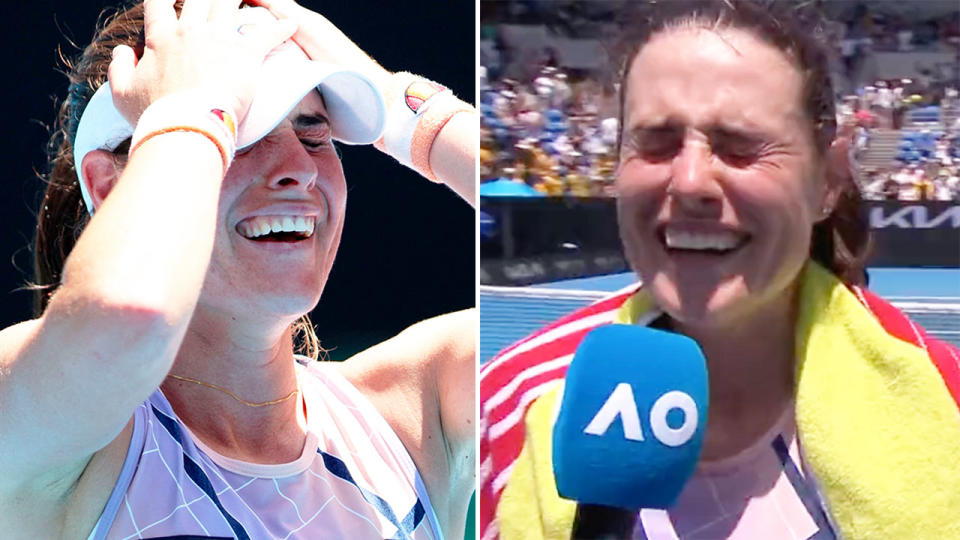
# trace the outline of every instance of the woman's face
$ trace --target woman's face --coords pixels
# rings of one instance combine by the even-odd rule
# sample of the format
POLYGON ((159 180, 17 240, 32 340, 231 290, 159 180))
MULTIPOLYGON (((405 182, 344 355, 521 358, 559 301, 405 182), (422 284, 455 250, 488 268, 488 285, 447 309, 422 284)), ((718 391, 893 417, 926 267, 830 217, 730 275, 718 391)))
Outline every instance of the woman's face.
POLYGON ((318 301, 334 261, 342 230, 346 201, 346 184, 339 157, 333 145, 327 113, 318 92, 310 92, 272 132, 235 158, 224 179, 220 198, 215 244, 199 305, 246 315, 254 313, 264 317, 294 318, 312 309, 318 301), (289 229, 291 225, 297 230, 274 234, 276 228, 289 229))
POLYGON ((621 152, 617 176, 619 228, 628 259, 658 303, 673 318, 689 326, 726 327, 777 302, 789 302, 791 287, 808 256, 811 230, 824 201, 824 175, 813 145, 811 127, 801 105, 801 73, 782 52, 741 30, 679 29, 662 32, 651 39, 633 60, 627 77, 621 152))

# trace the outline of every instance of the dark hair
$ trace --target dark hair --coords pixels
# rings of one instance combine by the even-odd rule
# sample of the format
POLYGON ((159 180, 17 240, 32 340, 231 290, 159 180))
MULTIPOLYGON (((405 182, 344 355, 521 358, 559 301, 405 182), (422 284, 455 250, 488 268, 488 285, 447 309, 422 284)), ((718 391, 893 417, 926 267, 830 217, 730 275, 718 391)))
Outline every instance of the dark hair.
MULTIPOLYGON (((831 145, 837 134, 837 127, 833 87, 829 77, 825 21, 819 10, 809 2, 791 2, 772 0, 652 0, 628 5, 629 10, 617 50, 620 58, 619 119, 620 133, 617 137, 622 137, 626 83, 632 61, 648 41, 658 33, 675 28, 692 27, 711 29, 733 28, 745 31, 778 49, 794 62, 802 76, 803 109, 810 121, 814 144, 821 159, 828 159, 831 145)), ((812 228, 810 257, 828 269, 848 284, 864 284, 866 263, 870 250, 871 240, 869 228, 861 213, 862 199, 852 171, 848 166, 839 180, 840 196, 830 215, 812 228)))
MULTIPOLYGON (((144 44, 144 25, 143 4, 138 2, 110 13, 106 11, 102 14, 94 38, 74 62, 64 58, 64 70, 70 83, 67 99, 60 106, 57 120, 47 145, 49 169, 45 179, 47 184, 39 211, 34 246, 34 279, 31 287, 34 291, 34 315, 40 317, 61 283, 64 264, 90 219, 82 198, 73 156, 73 143, 80 117, 93 94, 106 80, 113 49, 122 44, 132 47, 138 56, 142 55, 144 44)), ((304 315, 290 328, 299 351, 315 359, 323 352, 308 315, 304 315)), ((119 146, 114 152, 119 163, 124 160, 129 146, 129 139, 119 146)), ((175 7, 179 13, 182 2, 177 0, 175 7)))

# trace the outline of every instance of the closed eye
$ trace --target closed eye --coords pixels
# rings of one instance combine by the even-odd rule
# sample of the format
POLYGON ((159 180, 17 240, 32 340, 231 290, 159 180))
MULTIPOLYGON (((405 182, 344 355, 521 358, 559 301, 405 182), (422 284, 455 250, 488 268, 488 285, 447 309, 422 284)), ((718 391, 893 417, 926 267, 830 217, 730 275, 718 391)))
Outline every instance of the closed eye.
POLYGON ((724 162, 736 167, 744 167, 755 161, 759 158, 761 153, 759 148, 755 146, 743 146, 723 144, 712 145, 712 152, 724 162))
POLYGON ((316 150, 331 145, 329 140, 318 139, 300 138, 301 144, 309 150, 316 150))
POLYGON ((324 123, 307 129, 297 130, 297 136, 299 141, 307 151, 312 153, 325 151, 333 147, 333 143, 331 130, 328 124, 324 123))
POLYGON ((683 130, 670 126, 639 128, 632 131, 624 144, 626 150, 630 151, 646 161, 657 162, 672 159, 681 149, 683 145, 683 130))
POLYGON ((301 114, 293 119, 293 125, 301 144, 310 151, 315 151, 327 148, 332 146, 332 132, 329 120, 325 115, 318 113, 312 113, 310 114, 301 114))
POLYGON ((743 133, 719 129, 713 131, 709 136, 712 153, 728 164, 737 167, 744 167, 754 162, 762 156, 764 150, 767 146, 763 138, 743 133))

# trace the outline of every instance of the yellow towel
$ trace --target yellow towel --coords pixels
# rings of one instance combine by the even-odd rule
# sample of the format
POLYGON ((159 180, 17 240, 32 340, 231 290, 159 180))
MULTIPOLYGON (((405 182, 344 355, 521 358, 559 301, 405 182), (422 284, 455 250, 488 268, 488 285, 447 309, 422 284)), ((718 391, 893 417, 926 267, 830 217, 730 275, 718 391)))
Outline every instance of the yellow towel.
MULTIPOLYGON (((935 540, 960 539, 960 412, 926 350, 889 334, 876 318, 840 280, 812 261, 803 272, 796 333, 796 415, 800 446, 841 537, 850 540, 896 539, 935 540)), ((496 513, 501 539, 569 539, 576 505, 558 497, 552 471, 550 437, 562 379, 553 387, 535 401, 525 413, 525 443, 499 501, 496 513)), ((635 323, 654 307, 648 293, 641 289, 621 306, 617 322, 635 323)))

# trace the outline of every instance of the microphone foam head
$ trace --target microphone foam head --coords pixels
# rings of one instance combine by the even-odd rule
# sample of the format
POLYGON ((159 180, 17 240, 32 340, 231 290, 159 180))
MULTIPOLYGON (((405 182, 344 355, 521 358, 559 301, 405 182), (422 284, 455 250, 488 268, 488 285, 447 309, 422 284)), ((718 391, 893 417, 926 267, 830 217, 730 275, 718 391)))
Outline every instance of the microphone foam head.
POLYGON ((614 324, 593 329, 581 342, 568 369, 559 414, 553 432, 553 466, 559 495, 579 502, 636 510, 643 508, 666 508, 674 502, 694 470, 699 457, 707 420, 708 386, 706 363, 702 352, 694 340, 678 334, 630 325, 614 324))

